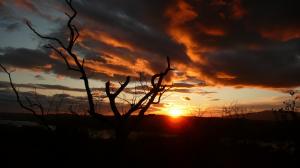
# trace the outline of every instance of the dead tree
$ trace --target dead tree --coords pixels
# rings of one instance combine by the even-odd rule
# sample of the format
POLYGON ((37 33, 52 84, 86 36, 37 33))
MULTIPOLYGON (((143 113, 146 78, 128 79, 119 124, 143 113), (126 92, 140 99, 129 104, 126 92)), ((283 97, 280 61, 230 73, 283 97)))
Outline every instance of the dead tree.
POLYGON ((106 121, 106 117, 102 114, 96 113, 95 108, 94 102, 91 90, 89 85, 89 81, 87 75, 84 65, 85 60, 80 58, 77 54, 73 52, 73 48, 80 34, 77 28, 73 23, 74 20, 77 15, 77 11, 75 9, 72 4, 72 0, 66 0, 66 2, 69 7, 73 13, 71 15, 67 13, 65 13, 68 18, 67 26, 69 31, 69 36, 67 40, 67 44, 64 44, 60 39, 40 34, 31 24, 29 21, 26 21, 27 26, 31 29, 33 33, 34 33, 41 38, 47 40, 56 44, 55 47, 53 44, 49 44, 45 47, 52 49, 59 56, 63 59, 66 65, 69 70, 74 71, 80 74, 81 75, 80 79, 83 80, 87 96, 88 102, 88 106, 89 108, 88 113, 93 117, 103 121, 106 121), (72 65, 70 62, 71 59, 75 64, 76 65, 72 65))
MULTIPOLYGON (((113 94, 111 90, 111 85, 110 81, 106 82, 106 86, 105 91, 109 100, 110 106, 114 116, 114 124, 116 131, 116 135, 118 139, 122 139, 127 138, 129 132, 128 123, 129 119, 133 113, 137 113, 137 119, 141 120, 151 105, 160 103, 161 97, 171 86, 164 84, 164 80, 167 75, 169 71, 173 70, 170 65, 170 60, 171 59, 167 58, 167 68, 163 72, 153 75, 151 79, 151 84, 150 88, 143 96, 140 100, 130 106, 129 110, 125 113, 121 114, 117 106, 116 99, 121 92, 123 92, 126 87, 130 81, 130 77, 128 76, 125 81, 113 94)), ((40 34, 28 21, 26 23, 33 33, 39 37, 46 40, 52 42, 45 47, 52 49, 57 55, 61 57, 69 70, 77 72, 81 75, 80 79, 83 80, 88 101, 88 112, 92 117, 96 118, 101 121, 108 121, 105 116, 96 112, 95 107, 93 95, 89 85, 89 81, 84 65, 85 60, 80 58, 74 51, 73 53, 73 48, 80 34, 78 28, 72 23, 77 15, 77 11, 75 9, 72 4, 72 0, 66 0, 67 5, 68 5, 72 12, 72 14, 65 13, 68 18, 67 26, 69 31, 69 36, 67 40, 67 44, 64 44, 60 39, 53 37, 40 34), (70 60, 75 63, 71 64, 70 60)))
POLYGON ((170 65, 170 60, 168 56, 167 58, 167 67, 163 72, 156 74, 151 77, 151 85, 149 89, 136 103, 130 104, 130 109, 129 107, 128 111, 123 114, 121 114, 116 104, 116 99, 120 93, 124 90, 129 83, 130 82, 130 78, 129 76, 127 77, 125 82, 120 84, 120 87, 113 93, 111 93, 110 81, 106 82, 106 85, 105 90, 109 100, 111 109, 114 115, 117 139, 121 140, 126 139, 130 131, 129 125, 128 124, 129 120, 133 113, 137 112, 137 116, 136 118, 138 123, 141 119, 142 119, 149 108, 152 104, 159 104, 161 99, 162 95, 172 87, 163 83, 165 78, 169 72, 169 71, 173 70, 170 65))
MULTIPOLYGON (((16 97, 18 103, 21 107, 22 108, 30 112, 37 118, 41 125, 45 127, 49 130, 51 131, 52 130, 48 124, 48 123, 44 116, 44 109, 42 105, 38 100, 34 101, 30 99, 30 98, 26 96, 25 99, 27 103, 25 104, 22 100, 13 82, 11 77, 11 73, 1 64, 0 65, 1 69, 8 75, 10 84, 13 91, 16 96, 16 97)), ((35 91, 35 95, 37 95, 36 93, 35 91)))
POLYGON ((289 117, 294 121, 298 121, 298 116, 296 110, 296 103, 297 99, 298 99, 300 98, 296 95, 296 91, 292 90, 289 90, 288 93, 290 95, 290 99, 287 100, 283 102, 284 105, 283 112, 285 112, 287 116, 291 116, 289 117))

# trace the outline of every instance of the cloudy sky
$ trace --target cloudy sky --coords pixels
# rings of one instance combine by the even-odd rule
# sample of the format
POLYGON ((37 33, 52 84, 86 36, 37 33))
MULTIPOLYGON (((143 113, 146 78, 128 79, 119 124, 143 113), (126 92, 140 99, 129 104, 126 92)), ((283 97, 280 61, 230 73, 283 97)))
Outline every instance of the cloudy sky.
MULTIPOLYGON (((79 14, 75 22, 81 34, 75 48, 76 52, 86 60, 85 66, 94 92, 102 97, 104 84, 108 79, 116 82, 125 80, 126 75, 137 77, 142 72, 146 78, 165 69, 166 63, 166 56, 170 57, 172 66, 176 69, 168 78, 174 85, 173 90, 167 93, 161 105, 151 110, 165 112, 168 107, 176 105, 187 114, 196 109, 216 110, 233 102, 259 110, 269 109, 282 106, 282 101, 288 98, 287 89, 299 89, 300 83, 300 22, 299 1, 295 0, 262 1, 256 0, 155 0, 148 1, 136 0, 74 0, 73 4, 79 14)), ((56 0, 50 1, 28 0, 0 0, 0 62, 12 71, 13 79, 20 91, 29 94, 34 90, 38 91, 39 96, 52 97, 63 95, 70 101, 80 102, 84 100, 84 87, 79 75, 74 72, 68 71, 63 61, 50 50, 43 47, 48 42, 38 38, 25 26, 26 19, 42 34, 58 37, 64 42, 67 37, 66 23, 67 19, 63 12, 71 12, 63 1, 56 0)), ((1 104, 5 104, 5 111, 16 111, 13 96, 10 91, 6 74, 0 72, 1 104)), ((122 96, 130 100, 130 90, 122 96)), ((134 88, 139 82, 133 82, 129 87, 134 88)))

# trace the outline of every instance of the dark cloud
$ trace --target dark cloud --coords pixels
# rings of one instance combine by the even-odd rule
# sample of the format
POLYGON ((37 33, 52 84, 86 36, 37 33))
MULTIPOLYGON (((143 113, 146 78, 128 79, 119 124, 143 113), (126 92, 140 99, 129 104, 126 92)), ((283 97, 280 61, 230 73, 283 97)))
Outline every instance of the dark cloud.
MULTIPOLYGON (((71 114, 70 111, 70 107, 75 112, 79 114, 87 114, 88 107, 88 103, 86 97, 74 96, 65 93, 50 95, 44 95, 38 92, 26 92, 18 91, 22 102, 27 105, 27 101, 26 101, 25 97, 29 98, 32 102, 41 104, 43 106, 44 110, 47 114, 67 113, 71 114)), ((5 113, 24 113, 24 112, 28 113, 28 111, 22 109, 18 103, 17 103, 15 94, 9 89, 3 89, 3 81, 0 85, 1 90, 0 95, 0 106, 3 108, 0 108, 0 112, 5 113)), ((95 98, 95 104, 96 112, 107 115, 112 115, 109 102, 106 100, 106 96, 101 100, 95 98)), ((131 106, 125 101, 117 101, 117 105, 122 113, 131 106)), ((159 107, 159 104, 150 109, 149 112, 152 112, 155 107, 159 107)), ((58 86, 52 86, 56 88, 61 88, 66 89, 66 87, 58 86)), ((15 85, 19 87, 25 86, 29 88, 29 85, 15 85)), ((38 113, 39 109, 36 109, 38 113)))
POLYGON ((177 88, 198 88, 204 85, 203 84, 203 83, 198 82, 200 83, 190 83, 184 82, 180 82, 178 83, 173 83, 172 87, 177 88))
POLYGON ((214 94, 218 92, 211 91, 207 91, 201 90, 199 91, 194 92, 201 95, 203 95, 214 94))
POLYGON ((174 83, 172 87, 179 88, 190 88, 195 87, 195 84, 185 83, 174 83))
MULTIPOLYGON (((85 93, 87 91, 83 88, 77 88, 60 85, 41 84, 23 83, 21 84, 13 84, 18 88, 23 88, 35 90, 52 90, 64 92, 64 91, 68 91, 85 93)), ((146 92, 149 88, 146 86, 138 86, 136 87, 128 87, 124 89, 124 93, 131 95, 140 96, 145 94, 145 90, 146 92)), ((101 92, 105 92, 105 88, 101 87, 97 88, 91 88, 92 91, 95 96, 101 96, 102 98, 106 98, 106 96, 98 95, 101 92)), ((0 81, 0 89, 10 89, 11 87, 10 82, 0 81)), ((116 90, 112 88, 112 92, 116 90)))
POLYGON ((299 29, 295 28, 299 26, 299 11, 296 15, 298 1, 277 1, 273 3, 267 2, 231 0, 225 1, 214 0, 210 1, 194 1, 179 1, 170 8, 171 13, 167 14, 170 20, 169 28, 169 34, 179 43, 183 44, 187 49, 188 56, 193 59, 193 67, 199 71, 199 76, 203 77, 209 82, 214 84, 233 85, 247 85, 267 87, 294 87, 300 85, 299 80, 297 80, 298 73, 300 69, 299 58, 300 53, 299 49, 299 29), (181 21, 175 20, 182 17, 181 21))
POLYGON ((280 87, 294 87, 300 85, 300 81, 297 79, 300 74, 300 45, 299 40, 294 40, 287 42, 281 42, 273 45, 267 46, 261 49, 257 50, 246 49, 240 50, 231 50, 215 52, 210 54, 207 57, 208 64, 202 65, 201 70, 218 82, 230 85, 250 85, 257 86, 280 87), (220 77, 219 72, 232 76, 232 78, 220 77))
POLYGON ((151 2, 131 1, 125 2, 120 0, 108 1, 95 1, 91 0, 91 1, 75 4, 77 7, 80 14, 85 18, 84 22, 90 22, 93 30, 98 30, 101 36, 101 30, 111 35, 118 40, 124 41, 135 47, 139 51, 135 51, 135 55, 138 55, 152 62, 152 66, 156 67, 157 65, 161 65, 161 60, 156 60, 159 58, 168 56, 173 57, 175 61, 187 62, 185 55, 185 53, 182 46, 176 43, 165 33, 164 20, 161 20, 164 13, 165 8, 168 4, 168 2, 155 1, 151 2))
POLYGON ((14 16, 14 14, 12 10, 6 7, 7 6, 3 3, 5 2, 0 2, 0 23, 1 29, 3 29, 5 31, 10 32, 18 30, 20 27, 20 25, 19 20, 17 16, 14 16))
POLYGON ((289 26, 294 25, 292 26, 298 25, 299 27, 300 23, 298 21, 300 16, 298 7, 300 4, 300 2, 296 0, 282 0, 272 1, 272 3, 265 1, 260 1, 257 3, 259 1, 248 0, 243 0, 242 2, 245 7, 247 8, 249 19, 250 19, 256 24, 253 26, 266 26, 270 27, 271 25, 276 26, 289 26))
MULTIPOLYGON (((86 68, 89 75, 94 79, 100 79, 105 81, 111 79, 122 81, 126 75, 136 76, 138 71, 142 71, 149 75, 164 69, 166 56, 170 57, 176 69, 183 72, 170 76, 182 82, 175 83, 178 92, 191 92, 191 87, 199 87, 195 84, 191 84, 184 82, 191 80, 205 80, 207 84, 213 84, 243 86, 280 87, 291 87, 300 86, 300 82, 296 79, 300 74, 299 50, 300 26, 299 20, 300 16, 298 10, 299 2, 294 0, 281 0, 272 2, 252 0, 170 0, 162 1, 158 0, 148 1, 133 0, 129 1, 117 0, 106 0, 102 1, 91 0, 87 1, 74 1, 74 5, 78 10, 79 16, 76 21, 81 32, 81 38, 75 50, 86 58, 86 68)), ((49 57, 50 52, 42 50, 16 49, 9 48, 2 51, 1 62, 18 67, 36 70, 41 70, 75 78, 80 76, 67 70, 62 61, 54 60, 49 57)), ((52 2, 46 5, 36 1, 30 2, 25 0, 18 2, 32 12, 36 8, 53 5, 53 10, 60 10, 69 11, 63 2, 52 2)), ((66 34, 65 24, 60 20, 62 26, 60 30, 49 34, 63 38, 66 34)), ((44 12, 39 9, 36 13, 40 15, 44 12)), ((43 17, 53 22, 50 17, 43 17)))
POLYGON ((17 67, 26 69, 39 70, 47 70, 51 69, 51 64, 49 63, 53 62, 49 56, 49 53, 40 50, 36 50, 21 48, 16 49, 12 48, 6 48, 1 50, 2 53, 4 53, 0 58, 0 62, 3 64, 11 65, 17 67))
POLYGON ((7 25, 5 29, 7 30, 5 31, 9 31, 9 32, 18 30, 20 26, 20 23, 19 23, 15 22, 17 23, 12 23, 7 25))
MULTIPOLYGON (((86 99, 79 97, 73 96, 66 94, 55 94, 51 96, 46 96, 37 92, 25 92, 19 91, 19 94, 22 102, 27 105, 27 102, 25 98, 30 99, 32 102, 41 104, 46 112, 50 112, 51 113, 55 112, 60 113, 60 112, 64 113, 68 113, 68 108, 70 105, 77 104, 81 104, 82 106, 86 106, 86 99)), ((0 102, 1 106, 6 108, 1 108, 0 112, 4 112, 19 113, 25 112, 29 112, 24 109, 22 109, 18 103, 17 103, 15 94, 9 89, 4 89, 6 90, 1 90, 1 94, 0 92, 1 97, 0 102)), ((35 110, 39 111, 38 109, 35 110)))
MULTIPOLYGON (((38 49, 16 48, 7 48, 1 49, 0 47, 0 62, 6 66, 10 66, 14 68, 18 68, 27 69, 40 72, 41 71, 48 73, 53 73, 63 77, 65 76, 77 79, 81 78, 80 77, 80 73, 68 70, 66 66, 61 58, 55 58, 51 57, 51 51, 47 49, 38 49)), ((110 75, 106 74, 109 70, 105 72, 97 71, 97 64, 102 65, 98 62, 94 62, 92 59, 91 61, 86 63, 86 71, 90 78, 96 79, 107 80, 109 79, 110 75)), ((115 69, 124 71, 126 75, 126 67, 118 65, 112 65, 108 64, 103 68, 115 69)), ((119 75, 117 74, 113 77, 116 79, 125 80, 124 75, 119 75)))
POLYGON ((43 76, 39 74, 34 76, 35 78, 36 79, 41 80, 45 80, 44 76, 43 76))
POLYGON ((190 101, 192 99, 189 97, 182 97, 181 99, 185 101, 190 101))
POLYGON ((220 101, 222 99, 215 98, 214 99, 210 99, 210 101, 220 101))
POLYGON ((185 93, 187 94, 192 93, 202 95, 214 94, 218 92, 208 91, 198 89, 196 90, 192 88, 172 88, 168 91, 170 92, 181 93, 185 93))
MULTIPOLYGON (((82 88, 74 88, 66 86, 60 85, 41 84, 40 84, 25 83, 23 84, 15 84, 16 87, 21 88, 33 89, 46 90, 52 90, 65 91, 82 92, 86 92, 86 90, 82 88)), ((0 82, 0 89, 9 89, 11 87, 9 82, 1 81, 0 82)), ((102 88, 91 88, 91 90, 96 91, 103 91, 106 89, 102 88)))
POLYGON ((62 9, 62 7, 59 7, 60 3, 54 1, 50 2, 46 2, 40 3, 40 1, 34 0, 22 0, 8 1, 4 1, 2 0, 0 3, 0 24, 1 28, 8 32, 18 31, 19 30, 23 27, 24 27, 23 21, 29 17, 31 16, 24 14, 24 12, 32 14, 53 22, 57 22, 61 20, 59 16, 52 16, 49 14, 53 12, 58 8, 62 9))
POLYGON ((11 32, 19 30, 19 29, 21 26, 22 25, 18 22, 13 21, 9 20, 2 20, 1 22, 0 20, 0 25, 3 30, 4 28, 4 31, 9 32, 11 32))

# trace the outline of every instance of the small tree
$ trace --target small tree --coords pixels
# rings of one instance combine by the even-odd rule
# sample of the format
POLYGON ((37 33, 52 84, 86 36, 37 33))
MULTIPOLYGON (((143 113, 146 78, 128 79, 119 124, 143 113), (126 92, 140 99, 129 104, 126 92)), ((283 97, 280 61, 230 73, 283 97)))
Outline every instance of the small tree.
POLYGON ((242 106, 243 105, 240 105, 236 102, 232 102, 232 103, 228 105, 224 105, 222 108, 222 116, 223 118, 227 117, 232 118, 245 118, 246 113, 249 113, 250 111, 251 110, 247 108, 242 106))
POLYGON ((289 120, 298 121, 297 106, 296 104, 298 99, 300 98, 299 95, 296 94, 297 91, 293 90, 288 90, 287 92, 290 96, 290 98, 282 102, 284 106, 279 109, 272 109, 273 114, 275 118, 277 121, 281 121, 285 122, 289 120))
POLYGON ((281 112, 285 114, 282 115, 286 115, 286 121, 288 118, 288 116, 290 116, 292 120, 296 121, 298 120, 298 116, 296 112, 296 102, 299 97, 296 95, 296 91, 292 90, 289 90, 288 93, 290 96, 291 97, 287 100, 283 102, 284 106, 284 107, 281 112))

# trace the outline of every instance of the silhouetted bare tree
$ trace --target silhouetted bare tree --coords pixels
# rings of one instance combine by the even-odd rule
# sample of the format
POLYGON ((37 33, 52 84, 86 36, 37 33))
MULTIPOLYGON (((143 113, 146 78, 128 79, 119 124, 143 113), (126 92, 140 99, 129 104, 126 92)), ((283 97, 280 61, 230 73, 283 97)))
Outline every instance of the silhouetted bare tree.
POLYGON ((170 66, 170 61, 168 57, 167 58, 167 67, 164 72, 159 73, 152 76, 151 81, 151 85, 149 91, 146 92, 141 99, 140 99, 135 103, 129 105, 131 106, 128 110, 128 111, 123 114, 122 115, 117 107, 116 102, 116 100, 117 96, 123 91, 129 83, 130 82, 130 78, 129 76, 127 77, 125 82, 121 84, 119 88, 113 93, 111 93, 110 81, 106 82, 106 85, 105 90, 110 102, 111 109, 114 115, 116 123, 116 132, 117 138, 122 140, 123 139, 127 137, 129 132, 128 123, 130 116, 135 112, 137 112, 137 120, 138 120, 142 119, 144 115, 152 104, 156 104, 160 103, 161 98, 164 93, 172 86, 164 84, 163 83, 163 82, 166 76, 169 72, 169 71, 173 70, 170 66))
POLYGON ((201 106, 199 106, 195 109, 192 109, 191 115, 197 117, 204 117, 204 115, 208 112, 205 110, 201 109, 201 106))
POLYGON ((252 111, 249 108, 245 107, 244 107, 240 105, 236 102, 233 102, 228 105, 224 105, 222 108, 222 117, 225 118, 223 117, 236 118, 245 118, 246 113, 250 113, 252 111))
MULTIPOLYGON (((171 86, 164 84, 164 80, 168 73, 172 70, 169 57, 167 59, 167 68, 163 72, 159 73, 153 75, 151 79, 151 85, 149 88, 144 94, 136 103, 132 103, 130 107, 127 112, 121 114, 118 108, 116 103, 116 99, 121 92, 123 92, 126 87, 130 81, 129 75, 126 79, 113 94, 111 90, 111 85, 110 81, 106 82, 105 91, 109 100, 110 106, 114 116, 114 120, 112 123, 115 127, 117 139, 126 139, 130 131, 128 126, 128 122, 133 113, 137 113, 137 120, 142 119, 144 115, 152 104, 156 104, 160 103, 161 97, 171 86)), ((31 29, 31 31, 41 38, 49 41, 52 43, 47 44, 46 47, 53 50, 55 53, 63 59, 65 64, 69 70, 77 72, 81 75, 80 79, 83 80, 88 101, 88 112, 92 117, 96 118, 101 121, 109 122, 105 116, 96 112, 94 100, 92 92, 89 85, 89 81, 84 65, 85 60, 80 58, 73 50, 75 44, 80 34, 78 28, 72 23, 77 15, 77 11, 75 9, 72 4, 72 0, 66 0, 67 5, 68 5, 72 12, 72 14, 65 13, 69 19, 68 18, 67 26, 69 31, 69 35, 67 39, 67 44, 65 44, 59 39, 55 37, 48 36, 40 34, 31 24, 29 21, 26 21, 27 26, 31 29), (72 65, 70 61, 75 62, 72 65)), ((37 113, 20 103, 21 107, 25 108, 33 112, 33 115, 37 113)), ((19 102, 19 98, 17 90, 13 87, 12 80, 11 82, 12 86, 16 94, 19 102)), ((70 106, 69 110, 72 114, 74 111, 70 106)))
POLYGON ((282 121, 286 121, 290 120, 290 119, 294 121, 298 121, 298 115, 296 111, 297 109, 296 102, 299 98, 299 96, 297 95, 295 90, 288 90, 287 92, 290 96, 289 100, 283 101, 284 107, 279 109, 280 110, 273 110, 272 108, 272 111, 276 119, 277 120, 282 121))
POLYGON ((50 41, 56 43, 57 46, 51 45, 53 44, 48 44, 46 47, 51 49, 57 53, 57 55, 61 57, 64 61, 68 69, 77 72, 81 74, 80 80, 81 79, 83 80, 87 96, 88 101, 89 109, 88 111, 90 115, 98 119, 102 120, 106 120, 106 119, 102 114, 96 113, 93 98, 89 84, 89 82, 84 66, 85 59, 80 60, 80 58, 77 54, 73 52, 73 48, 80 34, 77 28, 73 23, 74 20, 77 15, 77 11, 74 8, 72 4, 72 0, 66 0, 67 5, 69 6, 73 13, 71 15, 67 13, 65 13, 68 17, 69 19, 67 23, 67 25, 69 32, 69 36, 67 40, 69 42, 65 45, 60 39, 54 37, 46 36, 41 34, 34 28, 32 26, 29 21, 26 21, 27 26, 38 36, 43 39, 49 40, 50 41), (70 60, 74 61, 75 65, 70 64, 70 60))

